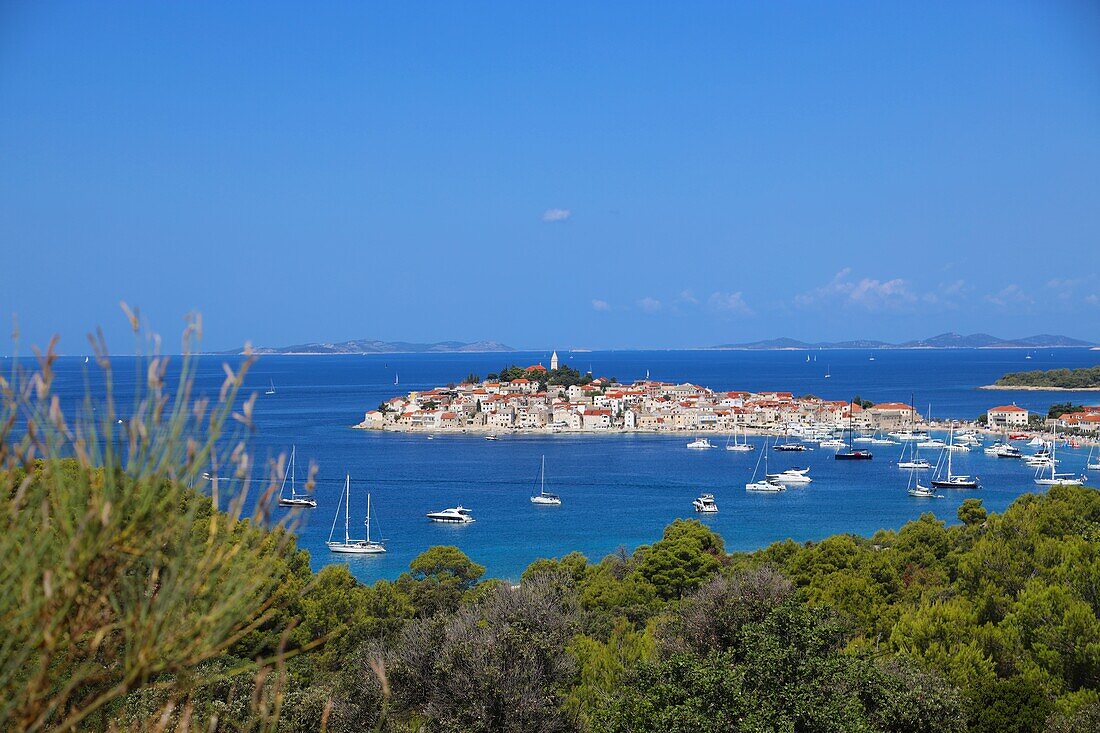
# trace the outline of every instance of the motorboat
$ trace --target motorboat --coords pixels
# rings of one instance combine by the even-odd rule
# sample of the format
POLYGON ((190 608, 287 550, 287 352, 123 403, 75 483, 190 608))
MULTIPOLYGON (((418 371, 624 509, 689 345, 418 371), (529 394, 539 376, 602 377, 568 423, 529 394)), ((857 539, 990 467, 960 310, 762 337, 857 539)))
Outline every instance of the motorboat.
POLYGON ((709 439, 705 437, 700 437, 688 443, 686 447, 690 449, 700 450, 711 449, 715 447, 714 445, 710 443, 709 439))
POLYGON ((370 537, 371 515, 371 498, 369 492, 367 496, 367 510, 365 522, 366 534, 364 539, 351 539, 349 522, 350 516, 350 474, 346 479, 345 488, 343 494, 344 499, 345 535, 343 542, 333 540, 332 538, 340 512, 338 508, 328 540, 326 544, 331 552, 343 554, 380 554, 386 552, 384 544, 378 541, 372 541, 370 537))
POLYGON ((917 443, 917 447, 924 449, 943 449, 947 444, 943 441, 938 439, 927 439, 917 443))
POLYGON ((719 511, 714 498, 713 494, 705 493, 693 500, 693 506, 696 512, 703 513, 716 513, 719 511))
POLYGON ((315 508, 318 502, 308 494, 299 494, 296 490, 296 471, 295 467, 296 457, 296 447, 292 447, 292 454, 280 486, 278 504, 279 506, 288 507, 315 508), (284 495, 285 485, 289 477, 291 485, 291 491, 289 496, 284 495))
POLYGON ((805 470, 801 470, 795 469, 766 475, 766 481, 777 482, 783 484, 798 484, 802 485, 811 483, 812 479, 806 474, 805 470))
POLYGON ((787 452, 802 452, 807 450, 807 447, 801 443, 796 443, 789 442, 773 446, 773 450, 787 452))
POLYGON ((498 436, 490 434, 491 435, 486 435, 484 439, 488 441, 495 441, 499 440, 498 436))
POLYGON ((538 494, 530 497, 530 502, 537 505, 550 506, 560 506, 562 502, 559 496, 545 491, 545 456, 543 456, 539 475, 540 489, 538 494))
POLYGON ((425 515, 432 521, 443 523, 464 524, 471 523, 475 521, 471 514, 471 511, 459 505, 458 507, 445 509, 437 512, 432 512, 425 515))
POLYGON ((1001 458, 1013 458, 1017 459, 1022 458, 1022 452, 1015 446, 1006 443, 1001 445, 995 453, 996 457, 1001 458))
POLYGON ((822 440, 819 444, 820 448, 837 449, 843 448, 848 445, 842 440, 833 438, 833 439, 822 440))
POLYGON ((897 464, 898 468, 910 470, 927 470, 933 467, 932 465, 927 459, 918 457, 907 460, 900 460, 897 464))

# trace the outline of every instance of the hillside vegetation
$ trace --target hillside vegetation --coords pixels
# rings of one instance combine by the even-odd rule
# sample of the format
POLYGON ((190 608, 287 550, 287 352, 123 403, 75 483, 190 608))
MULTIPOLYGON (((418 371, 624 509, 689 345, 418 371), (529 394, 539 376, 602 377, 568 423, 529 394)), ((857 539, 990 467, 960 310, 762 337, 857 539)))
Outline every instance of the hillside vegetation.
POLYGON ((1087 389, 1100 388, 1100 365, 1090 368, 1041 370, 1009 373, 1001 377, 995 382, 995 386, 1048 387, 1067 389, 1087 389))

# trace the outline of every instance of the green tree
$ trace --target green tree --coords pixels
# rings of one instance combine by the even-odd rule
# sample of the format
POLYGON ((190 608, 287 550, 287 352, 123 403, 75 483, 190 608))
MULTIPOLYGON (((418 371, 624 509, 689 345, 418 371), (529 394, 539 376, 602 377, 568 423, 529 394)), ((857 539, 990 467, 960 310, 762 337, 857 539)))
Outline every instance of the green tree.
POLYGON ((983 525, 987 518, 987 513, 982 504, 982 499, 969 498, 964 500, 957 510, 957 516, 960 521, 969 526, 978 526, 983 525))

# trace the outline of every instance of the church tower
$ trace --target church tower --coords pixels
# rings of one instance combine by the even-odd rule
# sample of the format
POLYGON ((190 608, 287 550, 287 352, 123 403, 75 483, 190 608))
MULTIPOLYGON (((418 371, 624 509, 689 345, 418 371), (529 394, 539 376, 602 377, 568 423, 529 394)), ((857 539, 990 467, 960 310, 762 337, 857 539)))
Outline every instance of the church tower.
POLYGON ((556 350, 552 354, 550 362, 550 367, 551 371, 557 370, 559 366, 559 361, 558 356, 556 350))

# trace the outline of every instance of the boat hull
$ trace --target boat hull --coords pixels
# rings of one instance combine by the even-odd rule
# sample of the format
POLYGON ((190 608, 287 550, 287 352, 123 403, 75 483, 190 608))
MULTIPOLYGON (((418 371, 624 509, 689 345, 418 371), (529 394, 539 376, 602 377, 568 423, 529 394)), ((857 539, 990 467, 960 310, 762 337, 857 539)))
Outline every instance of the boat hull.
POLYGON ((377 543, 354 543, 350 544, 336 543, 328 543, 328 549, 332 552, 342 554, 354 554, 358 555, 377 554, 385 553, 386 549, 381 545, 377 543))
POLYGON ((850 453, 842 452, 837 452, 834 456, 835 460, 870 460, 874 457, 871 453, 862 451, 855 451, 850 453))

